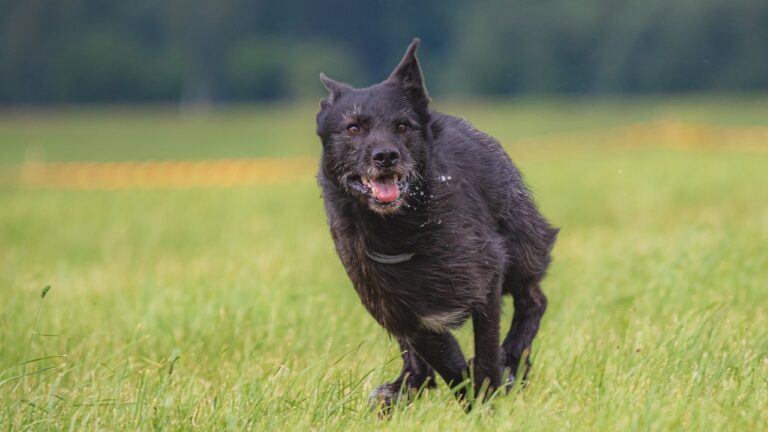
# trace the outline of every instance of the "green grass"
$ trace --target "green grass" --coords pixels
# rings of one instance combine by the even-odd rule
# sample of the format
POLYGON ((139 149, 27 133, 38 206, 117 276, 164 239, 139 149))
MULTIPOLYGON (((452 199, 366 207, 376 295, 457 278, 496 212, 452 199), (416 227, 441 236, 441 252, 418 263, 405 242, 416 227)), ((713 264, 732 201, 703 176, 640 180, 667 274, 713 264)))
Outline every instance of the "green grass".
MULTIPOLYGON (((727 100, 555 101, 446 105, 504 141, 530 183, 545 214, 562 229, 551 271, 543 286, 551 301, 533 352, 535 366, 528 387, 497 399, 492 407, 465 414, 442 386, 384 421, 366 410, 366 396, 374 386, 395 376, 400 365, 396 346, 363 310, 335 255, 311 172, 289 184, 224 189, 89 191, 21 190, 8 183, 0 188, 0 424, 2 430, 533 430, 767 430, 768 418, 768 151, 719 148, 676 150, 656 142, 627 147, 618 142, 595 142, 578 133, 661 119, 748 126, 768 126, 768 105, 732 98, 727 100), (563 139, 540 148, 516 140, 549 134, 563 139)), ((0 163, 19 163, 30 150, 50 160, 122 160, 317 155, 319 145, 313 135, 313 106, 237 109, 189 118, 167 110, 120 109, 6 113, 0 115, 0 163)), ((457 335, 470 351, 471 331, 465 327, 457 335)))

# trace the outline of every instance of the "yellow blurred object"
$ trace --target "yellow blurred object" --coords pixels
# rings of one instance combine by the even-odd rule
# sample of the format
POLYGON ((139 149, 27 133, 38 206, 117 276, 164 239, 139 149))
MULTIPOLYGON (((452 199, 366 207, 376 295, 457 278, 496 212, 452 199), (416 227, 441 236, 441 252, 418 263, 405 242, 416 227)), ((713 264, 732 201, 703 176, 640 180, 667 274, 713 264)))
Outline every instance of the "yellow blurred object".
POLYGON ((103 189, 135 189, 221 187, 243 186, 287 182, 294 182, 298 179, 311 179, 317 166, 317 161, 310 158, 294 158, 290 159, 260 159, 238 160, 194 161, 106 162, 102 163, 90 162, 46 162, 27 161, 21 167, 18 178, 20 186, 26 188, 103 189))

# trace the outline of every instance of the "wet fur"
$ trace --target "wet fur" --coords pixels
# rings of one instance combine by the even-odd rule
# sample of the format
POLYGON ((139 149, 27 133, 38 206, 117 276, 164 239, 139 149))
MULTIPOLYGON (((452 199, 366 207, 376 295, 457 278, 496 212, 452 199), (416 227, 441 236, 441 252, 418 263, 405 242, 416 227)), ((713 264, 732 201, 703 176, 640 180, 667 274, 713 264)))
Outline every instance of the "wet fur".
POLYGON ((477 390, 484 380, 493 388, 499 388, 504 367, 514 373, 530 347, 548 302, 538 285, 546 273, 557 232, 539 212, 518 170, 496 140, 472 127, 467 121, 430 110, 415 52, 417 39, 409 48, 402 62, 385 82, 359 90, 321 76, 330 94, 322 103, 317 119, 318 132, 324 148, 318 180, 323 194, 329 226, 339 256, 365 308, 400 343, 404 364, 400 377, 377 388, 372 396, 390 404, 401 391, 435 385, 434 371, 452 386, 468 377, 468 364, 450 331, 472 318, 475 331, 474 383, 477 390), (399 206, 382 210, 349 186, 348 179, 370 171, 370 151, 380 145, 392 145, 401 152, 401 172, 409 181, 399 206), (501 295, 512 294, 515 310, 509 333, 499 347, 501 295), (367 250, 382 254, 415 253, 411 260, 396 264, 383 264, 368 258, 367 250), (364 120, 367 124, 365 137, 351 137, 344 133, 347 124, 364 120), (401 116, 414 123, 407 134, 399 134, 390 127, 401 116))

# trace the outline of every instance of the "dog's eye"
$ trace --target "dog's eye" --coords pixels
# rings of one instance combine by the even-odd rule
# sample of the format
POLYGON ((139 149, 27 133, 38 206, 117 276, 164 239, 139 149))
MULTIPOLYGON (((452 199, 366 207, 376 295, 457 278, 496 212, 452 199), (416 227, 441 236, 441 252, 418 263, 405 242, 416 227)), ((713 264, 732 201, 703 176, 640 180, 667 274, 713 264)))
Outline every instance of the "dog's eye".
POLYGON ((409 128, 409 127, 406 123, 402 122, 401 122, 396 125, 396 130, 400 133, 405 133, 409 128))
POLYGON ((347 132, 351 135, 356 135, 360 134, 361 130, 361 128, 356 124, 352 124, 347 127, 347 132))

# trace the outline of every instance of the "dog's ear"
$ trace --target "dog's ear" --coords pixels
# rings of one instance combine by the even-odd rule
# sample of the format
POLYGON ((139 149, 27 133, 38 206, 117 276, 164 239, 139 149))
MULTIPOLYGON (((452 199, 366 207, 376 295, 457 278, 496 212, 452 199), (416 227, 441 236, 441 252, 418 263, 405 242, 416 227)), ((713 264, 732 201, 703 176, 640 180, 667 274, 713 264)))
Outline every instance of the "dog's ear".
POLYGON ((402 59, 387 79, 388 82, 398 85, 406 91, 413 101, 428 104, 429 100, 418 61, 415 55, 415 52, 420 43, 420 38, 414 38, 408 47, 402 59))
POLYGON ((338 82, 328 77, 324 73, 320 73, 320 80, 329 93, 329 95, 321 101, 321 106, 331 105, 345 92, 351 89, 351 87, 343 83, 338 82))

